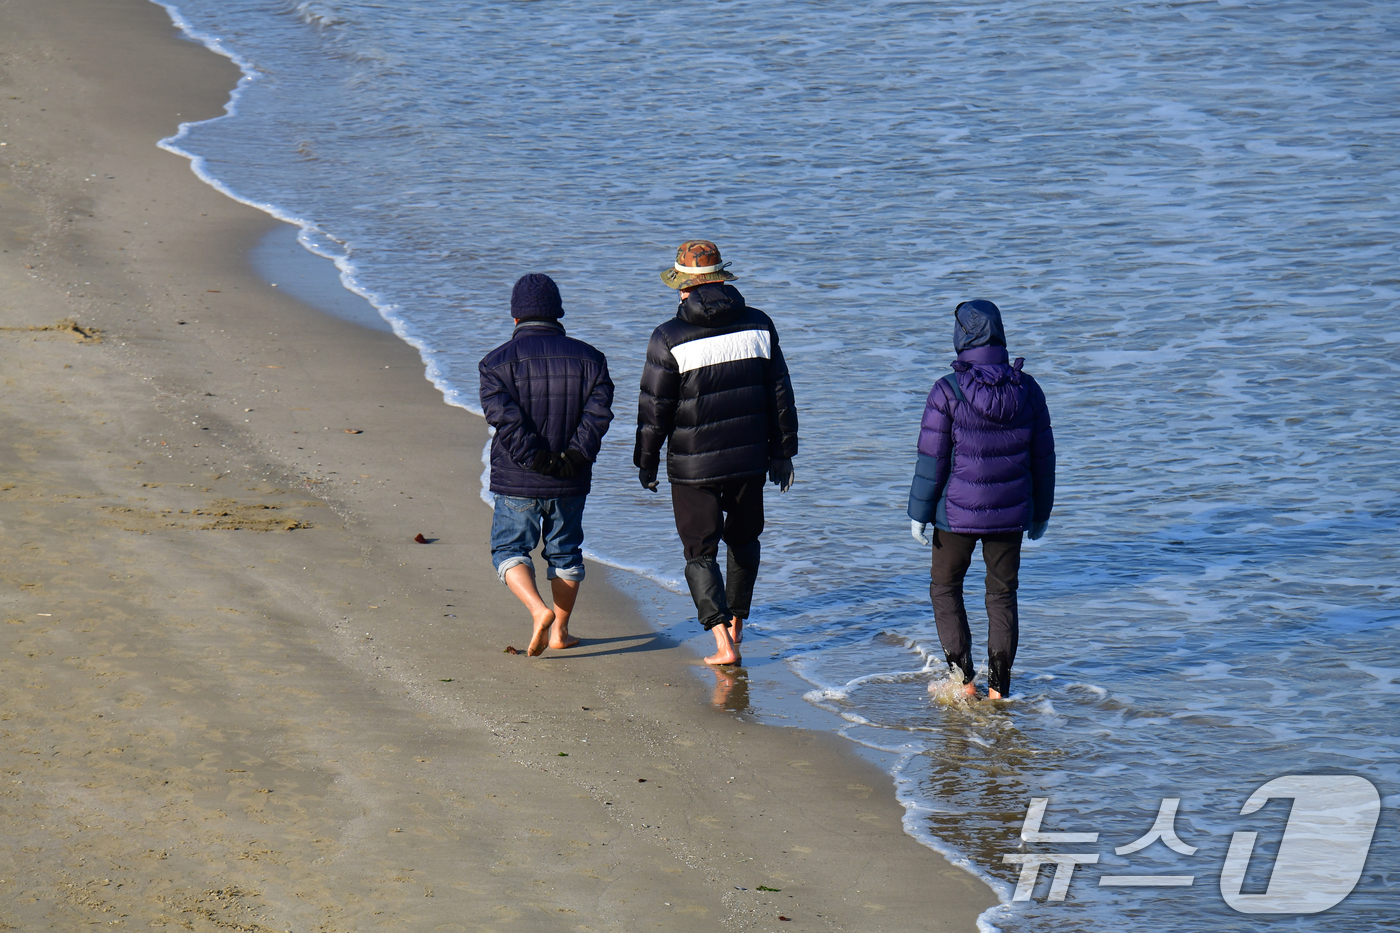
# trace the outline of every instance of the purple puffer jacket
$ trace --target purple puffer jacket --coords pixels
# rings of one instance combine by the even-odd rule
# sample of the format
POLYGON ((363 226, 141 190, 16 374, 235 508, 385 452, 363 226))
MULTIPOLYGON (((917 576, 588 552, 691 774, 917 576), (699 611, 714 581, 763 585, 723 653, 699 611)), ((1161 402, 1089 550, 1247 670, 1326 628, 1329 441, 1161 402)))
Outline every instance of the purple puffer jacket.
POLYGON ((1005 346, 989 345, 962 350, 952 366, 964 399, 960 400, 946 380, 938 379, 928 397, 918 442, 918 459, 907 512, 915 522, 932 522, 941 530, 967 534, 1018 532, 1049 519, 1053 505, 1055 468, 1053 433, 1044 393, 1034 379, 1021 371, 1022 358, 1009 365, 1005 346))

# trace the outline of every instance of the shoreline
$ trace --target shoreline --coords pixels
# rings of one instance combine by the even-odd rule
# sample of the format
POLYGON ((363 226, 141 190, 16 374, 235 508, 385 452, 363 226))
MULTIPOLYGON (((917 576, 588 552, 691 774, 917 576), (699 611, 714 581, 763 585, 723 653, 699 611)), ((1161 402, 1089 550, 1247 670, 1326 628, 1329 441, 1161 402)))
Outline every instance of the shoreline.
MULTIPOLYGON (((995 890, 1003 902, 1009 901, 1010 888, 979 870, 968 854, 919 824, 919 817, 932 811, 912 793, 902 798, 900 788, 906 783, 895 769, 903 766, 904 753, 866 743, 843 733, 854 724, 833 710, 807 701, 806 695, 824 688, 804 678, 778 657, 783 648, 776 639, 750 631, 750 643, 762 650, 752 651, 740 677, 727 677, 703 665, 691 665, 691 672, 704 690, 710 690, 711 705, 745 717, 756 725, 778 728, 800 728, 840 735, 858 757, 880 768, 894 784, 896 797, 905 810, 905 834, 995 890)), ((381 317, 370 323, 352 309, 336 306, 347 296, 377 316, 379 310, 358 292, 351 291, 339 279, 340 270, 333 259, 305 248, 295 238, 302 228, 278 218, 278 226, 260 239, 253 252, 270 253, 269 244, 288 252, 279 261, 278 286, 318 312, 371 329, 393 334, 391 325, 381 317), (300 277, 308 284, 295 292, 285 288, 287 277, 300 277)), ((585 546, 588 564, 606 568, 608 582, 637 608, 654 631, 688 646, 696 659, 712 649, 712 639, 704 632, 686 632, 684 626, 694 621, 688 594, 673 590, 651 574, 600 558, 585 546)), ((254 260, 252 266, 263 281, 272 284, 269 266, 254 260)), ((489 503, 488 473, 483 470, 480 485, 482 502, 489 503)), ((978 930, 986 930, 990 922, 984 914, 979 919, 978 930)), ((489 444, 483 447, 483 465, 489 455, 489 444)), ((254 208, 248 200, 234 199, 254 208)))
MULTIPOLYGON (((376 331, 392 334, 389 323, 380 318, 369 324, 364 315, 342 305, 342 296, 363 304, 367 312, 379 313, 364 297, 343 287, 333 260, 304 248, 296 240, 297 225, 281 221, 254 246, 253 270, 267 284, 293 296, 319 313, 376 331), (257 254, 270 254, 274 248, 286 252, 278 260, 276 284, 269 276, 272 267, 257 261, 257 254), (288 278, 301 281, 300 287, 287 289, 288 278)), ((783 647, 777 640, 754 631, 749 637, 756 649, 745 669, 743 692, 757 703, 723 705, 729 711, 753 716, 755 724, 784 720, 783 725, 833 732, 850 723, 832 711, 805 701, 804 695, 820 688, 775 659, 783 647)), ((694 611, 687 592, 674 590, 652 575, 601 557, 585 545, 585 554, 590 567, 606 569, 607 583, 637 607, 654 631, 689 646, 697 660, 713 649, 711 636, 694 628, 694 611)), ((852 741, 856 753, 875 761, 885 761, 894 756, 890 752, 852 741)), ((698 664, 693 671, 704 686, 714 670, 698 664)), ((480 486, 482 502, 489 502, 487 475, 483 470, 480 486)), ((489 455, 489 443, 483 446, 482 461, 489 455)))
MULTIPOLYGON (((910 837, 993 888, 998 884, 977 869, 968 855, 916 823, 919 815, 930 811, 911 794, 908 802, 899 798, 900 778, 890 769, 901 763, 902 753, 862 742, 842 733, 853 724, 834 711, 807 701, 806 694, 823 689, 789 668, 775 652, 783 650, 777 640, 754 632, 748 637, 755 647, 741 677, 726 677, 705 665, 691 664, 691 672, 714 707, 745 717, 747 722, 773 728, 800 728, 840 735, 858 757, 882 769, 895 785, 895 795, 905 809, 904 830, 910 837)), ((301 228, 290 222, 278 220, 278 226, 261 237, 253 251, 265 251, 270 242, 290 253, 281 258, 277 286, 317 311, 368 329, 392 334, 391 326, 380 317, 368 324, 361 314, 335 306, 341 297, 326 291, 331 288, 377 314, 377 309, 359 294, 344 287, 333 260, 304 248, 295 238, 301 228), (285 288, 288 277, 301 277, 307 284, 295 292, 285 288)), ((636 607, 655 633, 680 641, 698 659, 712 648, 712 639, 704 632, 686 632, 684 627, 695 620, 688 594, 676 592, 648 574, 601 559, 585 548, 589 565, 605 567, 608 582, 636 607)), ((271 286, 268 267, 253 260, 253 270, 271 286)), ((484 472, 480 488, 483 503, 489 499, 484 472)), ((1008 888, 1000 893, 1004 900, 1010 897, 1008 888)), ((977 928, 986 929, 984 916, 977 928)), ((483 447, 483 463, 490 448, 483 447)))
POLYGON ((48 327, 65 318, 101 330, 100 341, 61 331, 6 330, 0 338, 6 392, 0 520, 7 668, 3 697, 8 845, 0 853, 2 920, 19 928, 110 919, 259 929, 578 929, 770 929, 779 911, 796 921, 783 929, 970 929, 995 898, 978 882, 905 834, 891 781, 835 736, 747 723, 714 708, 685 678, 695 659, 667 632, 654 631, 598 564, 575 615, 586 649, 524 663, 500 653, 528 624, 483 557, 489 512, 475 495, 485 424, 444 402, 424 377, 416 350, 396 337, 332 319, 259 281, 247 254, 276 222, 195 179, 186 161, 154 148, 189 113, 217 114, 237 76, 232 64, 175 35, 163 9, 141 0, 84 0, 80 12, 6 0, 0 78, 7 92, 1 270, 4 328, 48 327), (430 548, 410 542, 416 531, 438 539, 430 548))

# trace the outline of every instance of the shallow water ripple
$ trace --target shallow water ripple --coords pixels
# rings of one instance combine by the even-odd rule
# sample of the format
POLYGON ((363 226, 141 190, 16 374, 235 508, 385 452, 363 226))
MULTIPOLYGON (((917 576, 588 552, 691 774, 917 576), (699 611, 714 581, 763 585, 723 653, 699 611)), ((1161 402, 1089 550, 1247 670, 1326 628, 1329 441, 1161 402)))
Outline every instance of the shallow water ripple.
MULTIPOLYGON (((1400 516, 1400 283, 1396 274, 1399 6, 1387 3, 729 3, 599 7, 580 4, 305 2, 274 9, 250 0, 184 0, 182 15, 253 69, 233 118, 192 127, 177 143, 232 192, 304 224, 307 238, 418 347, 449 402, 475 407, 475 360, 509 334, 508 287, 522 272, 544 270, 561 280, 570 330, 609 353, 621 415, 605 447, 589 512, 590 547, 609 560, 675 583, 683 567, 665 498, 640 492, 630 464, 630 419, 646 336, 675 306, 656 276, 680 240, 701 234, 719 240, 746 296, 777 319, 803 411, 798 487, 772 504, 756 628, 776 636, 821 703, 850 717, 851 738, 900 753, 899 775, 917 831, 1005 885, 1029 797, 1048 796, 1057 827, 1095 829, 1117 846, 1146 832, 1162 796, 1182 797, 1179 833, 1202 851, 1191 859, 1145 850, 1132 870, 1197 874, 1192 888, 1119 891, 1095 886, 1127 858, 1081 868, 1064 904, 1035 899, 988 918, 1008 930, 1252 929, 1222 902, 1215 882, 1243 800, 1279 774, 1338 771, 1367 775, 1393 803, 1400 788, 1392 696, 1397 691, 1397 520, 1400 516), (1048 538, 1026 550, 1016 703, 997 709, 931 700, 938 644, 927 607, 925 555, 910 542, 903 513, 923 397, 950 360, 950 309, 967 297, 990 297, 1004 308, 1012 348, 1049 393, 1060 456, 1059 500, 1048 538)), ((1391 924, 1388 892, 1400 862, 1394 808, 1387 808, 1358 892, 1326 914, 1289 920, 1290 929, 1381 930, 1391 924)))

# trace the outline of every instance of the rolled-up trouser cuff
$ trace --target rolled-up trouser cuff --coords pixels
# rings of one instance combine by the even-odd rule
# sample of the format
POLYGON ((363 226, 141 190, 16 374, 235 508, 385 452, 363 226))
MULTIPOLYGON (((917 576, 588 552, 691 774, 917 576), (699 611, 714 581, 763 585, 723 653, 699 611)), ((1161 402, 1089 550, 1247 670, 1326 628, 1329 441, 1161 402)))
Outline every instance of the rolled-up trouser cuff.
POLYGON ((553 566, 547 566, 547 578, 551 580, 557 578, 574 582, 581 582, 585 577, 585 570, 584 565, 580 564, 579 566, 570 568, 556 568, 553 566))
POLYGON ((513 556, 502 561, 500 565, 496 568, 499 580, 504 584, 506 572, 516 565, 530 565, 532 576, 534 568, 532 557, 528 556, 513 556))

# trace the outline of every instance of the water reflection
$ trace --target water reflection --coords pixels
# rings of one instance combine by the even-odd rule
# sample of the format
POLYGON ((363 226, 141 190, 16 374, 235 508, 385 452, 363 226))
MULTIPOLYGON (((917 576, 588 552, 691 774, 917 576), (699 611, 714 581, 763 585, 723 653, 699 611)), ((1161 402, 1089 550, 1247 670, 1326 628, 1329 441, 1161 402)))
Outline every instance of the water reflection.
POLYGON ((747 673, 744 668, 732 667, 730 668, 712 668, 716 681, 711 699, 712 705, 716 708, 738 713, 748 712, 750 708, 749 681, 747 673))
MULTIPOLYGON (((802 482, 770 509, 756 620, 825 705, 911 761, 907 794, 939 817, 937 838, 994 874, 1031 794, 1054 797, 1055 812, 1131 841, 1165 795, 1183 798, 1182 819, 1222 847, 1246 792, 1284 773, 1343 767, 1395 788, 1400 767, 1394 723, 1400 590, 1395 584, 1400 382, 1395 379, 1394 158, 1400 79, 1393 50, 1400 5, 1364 0, 1346 4, 1270 3, 785 4, 738 0, 729 18, 746 26, 710 43, 689 25, 708 8, 686 1, 600 16, 593 5, 341 1, 329 26, 254 0, 179 0, 182 10, 276 79, 249 82, 235 118, 203 125, 183 141, 229 189, 320 225, 322 240, 416 346, 450 402, 475 405, 477 359, 510 332, 503 298, 523 270, 608 270, 566 275, 567 327, 609 354, 620 417, 595 467, 589 536, 600 555, 679 582, 669 502, 637 488, 626 426, 647 332, 674 307, 654 272, 685 235, 719 238, 748 298, 777 320, 803 412, 802 482), (1063 472, 1050 534, 1022 562, 1022 642, 1009 709, 929 705, 927 660, 940 652, 927 604, 927 556, 909 542, 903 514, 922 399, 951 356, 945 321, 954 301, 977 294, 1003 305, 1015 347, 1050 396, 1063 472), (743 105, 705 114, 704 134, 686 111, 695 82, 721 87, 743 105)), ((1069 895, 1093 929, 1240 929, 1238 919, 1206 885, 1158 898, 1074 884, 1069 895)), ((1377 834, 1369 874, 1346 903, 1297 929, 1389 930, 1400 851, 1394 832, 1377 834)), ((1041 894, 1006 930, 1060 930, 1079 922, 1041 894)), ((715 673, 718 708, 749 709, 744 671, 715 673)))

